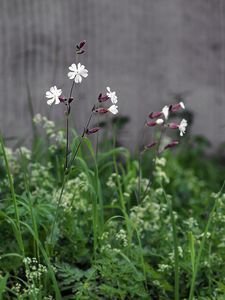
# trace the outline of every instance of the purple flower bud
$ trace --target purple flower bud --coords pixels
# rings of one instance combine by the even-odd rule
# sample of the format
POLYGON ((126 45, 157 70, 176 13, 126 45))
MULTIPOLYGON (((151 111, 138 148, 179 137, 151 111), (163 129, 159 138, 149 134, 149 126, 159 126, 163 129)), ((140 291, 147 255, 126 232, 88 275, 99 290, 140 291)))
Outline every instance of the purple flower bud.
POLYGON ((145 146, 145 149, 150 149, 156 145, 157 145, 157 142, 153 142, 145 146))
POLYGON ((178 102, 180 103, 177 103, 170 105, 169 109, 171 112, 175 112, 181 109, 185 109, 184 103, 182 102, 178 102))
POLYGON ((98 108, 94 110, 96 113, 104 114, 108 112, 108 109, 104 108, 98 108))
POLYGON ((99 131, 100 129, 100 127, 94 127, 96 128, 88 129, 86 131, 87 136, 88 135, 93 134, 99 131))
POLYGON ((178 129, 179 127, 179 125, 173 122, 172 123, 168 123, 167 126, 172 129, 178 129))
POLYGON ((174 141, 170 143, 163 148, 165 149, 172 148, 178 145, 180 143, 178 141, 174 141))
POLYGON ((152 121, 148 122, 147 121, 146 126, 151 127, 156 126, 158 124, 155 122, 150 122, 152 121))
POLYGON ((69 104, 74 100, 71 96, 68 101, 69 104))
POLYGON ((108 100, 110 98, 106 95, 102 95, 102 94, 101 92, 98 98, 99 103, 100 102, 104 102, 108 100))
POLYGON ((80 42, 79 45, 79 49, 83 48, 87 41, 85 40, 84 40, 80 42))
POLYGON ((153 119, 156 118, 160 117, 162 114, 162 112, 151 112, 153 113, 149 114, 149 118, 153 119))
POLYGON ((64 103, 64 101, 65 103, 67 99, 63 96, 60 96, 59 98, 60 102, 64 103))

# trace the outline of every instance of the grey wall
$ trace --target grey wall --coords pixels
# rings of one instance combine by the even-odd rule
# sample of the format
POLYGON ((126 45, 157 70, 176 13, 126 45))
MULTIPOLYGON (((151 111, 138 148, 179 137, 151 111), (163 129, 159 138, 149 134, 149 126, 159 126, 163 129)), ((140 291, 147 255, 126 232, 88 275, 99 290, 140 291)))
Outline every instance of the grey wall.
POLYGON ((76 125, 83 124, 89 109, 100 91, 109 85, 117 92, 119 98, 120 114, 131 116, 131 122, 127 132, 133 132, 124 136, 126 143, 135 143, 147 112, 160 109, 164 104, 170 103, 173 93, 186 93, 185 105, 195 113, 194 132, 206 135, 215 144, 225 140, 224 132, 225 92, 224 84, 225 80, 225 0, 79 0, 0 0, 0 127, 5 136, 29 136, 31 129, 30 116, 28 112, 27 87, 29 85, 35 112, 40 112, 45 115, 49 115, 62 125, 62 107, 56 106, 48 107, 44 98, 45 91, 54 84, 66 91, 70 88, 71 83, 66 76, 69 65, 74 61, 75 43, 82 39, 88 39, 88 53, 80 58, 89 70, 89 78, 76 87, 75 95, 81 100, 73 109, 73 121, 76 125))

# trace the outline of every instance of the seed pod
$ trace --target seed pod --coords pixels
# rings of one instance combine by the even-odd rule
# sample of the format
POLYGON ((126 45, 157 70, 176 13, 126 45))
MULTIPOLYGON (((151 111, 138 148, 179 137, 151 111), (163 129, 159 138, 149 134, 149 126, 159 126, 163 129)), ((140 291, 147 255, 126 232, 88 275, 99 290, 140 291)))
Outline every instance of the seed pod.
POLYGON ((162 114, 162 112, 153 112, 149 114, 149 118, 153 119, 156 118, 160 117, 162 114))
POLYGON ((154 147, 156 144, 157 146, 157 142, 153 142, 145 146, 145 149, 150 149, 154 147))
POLYGON ((100 129, 100 127, 95 127, 91 129, 88 129, 86 130, 86 134, 89 135, 93 134, 99 131, 100 129))
POLYGON ((102 114, 104 114, 108 112, 108 109, 104 108, 98 108, 94 110, 94 112, 102 114))
POLYGON ((174 141, 170 143, 163 148, 166 149, 175 147, 180 143, 178 141, 174 141))

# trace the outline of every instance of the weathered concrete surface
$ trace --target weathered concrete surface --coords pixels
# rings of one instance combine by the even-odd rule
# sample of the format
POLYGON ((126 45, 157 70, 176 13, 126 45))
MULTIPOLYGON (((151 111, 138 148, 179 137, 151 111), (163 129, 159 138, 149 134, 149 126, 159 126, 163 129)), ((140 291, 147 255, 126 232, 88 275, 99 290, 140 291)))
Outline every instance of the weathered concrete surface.
POLYGON ((0 127, 5 136, 29 136, 31 129, 31 120, 28 112, 27 87, 29 85, 35 112, 40 112, 56 119, 58 124, 62 124, 62 107, 54 106, 49 109, 44 98, 45 91, 54 84, 68 91, 71 84, 66 75, 68 66, 74 61, 74 48, 76 42, 84 38, 88 40, 88 53, 81 59, 89 71, 89 78, 76 87, 75 95, 81 100, 73 109, 73 122, 81 128, 92 104, 99 92, 109 85, 118 93, 121 114, 131 116, 131 122, 127 132, 133 133, 123 137, 127 143, 135 144, 144 119, 147 113, 171 102, 172 93, 187 93, 185 101, 187 107, 195 113, 194 132, 206 135, 215 144, 225 140, 224 132, 225 92, 224 84, 225 80, 225 4, 223 0, 74 0, 0 0, 0 127))

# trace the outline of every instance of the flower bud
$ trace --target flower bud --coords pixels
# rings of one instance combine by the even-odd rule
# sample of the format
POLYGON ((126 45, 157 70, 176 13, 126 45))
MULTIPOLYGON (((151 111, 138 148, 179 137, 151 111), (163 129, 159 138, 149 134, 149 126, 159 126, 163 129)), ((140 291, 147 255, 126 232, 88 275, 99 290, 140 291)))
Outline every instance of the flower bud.
POLYGON ((151 127, 153 127, 157 125, 157 123, 155 122, 150 122, 152 121, 148 122, 147 121, 146 126, 151 127))
POLYGON ((104 114, 108 112, 108 109, 104 108, 98 108, 93 111, 96 113, 104 114))
POLYGON ((170 143, 163 148, 165 149, 172 148, 178 145, 180 143, 178 141, 174 141, 170 143))
POLYGON ((145 149, 150 149, 156 145, 157 145, 157 142, 153 142, 145 146, 145 149))
POLYGON ((93 134, 99 131, 100 129, 100 127, 94 127, 96 128, 88 129, 86 131, 87 136, 88 135, 93 134))
POLYGON ((71 96, 68 101, 69 105, 73 100, 73 98, 71 96))
POLYGON ((59 98, 60 102, 64 103, 64 101, 65 103, 67 99, 63 96, 60 96, 59 98))
POLYGON ((162 114, 162 112, 151 112, 153 113, 149 114, 149 118, 153 119, 156 118, 160 117, 162 114))
POLYGON ((107 95, 102 95, 102 93, 100 93, 98 99, 99 102, 104 102, 110 99, 109 98, 107 95))
POLYGON ((79 49, 83 48, 87 41, 85 40, 84 40, 80 42, 79 45, 79 49))
POLYGON ((183 102, 181 102, 174 104, 170 105, 169 109, 171 112, 175 112, 181 109, 185 109, 185 106, 183 102))
POLYGON ((167 126, 172 129, 178 129, 179 127, 179 125, 173 122, 172 123, 168 123, 167 126))

